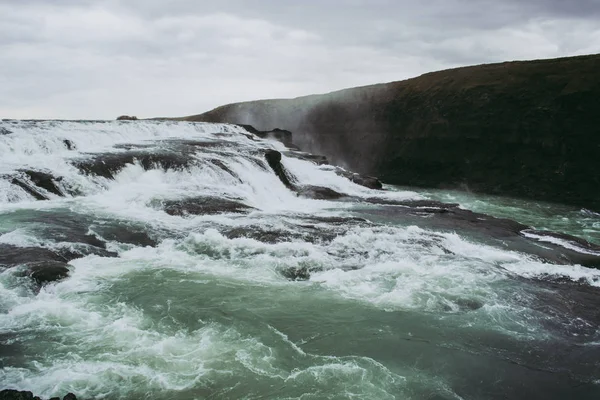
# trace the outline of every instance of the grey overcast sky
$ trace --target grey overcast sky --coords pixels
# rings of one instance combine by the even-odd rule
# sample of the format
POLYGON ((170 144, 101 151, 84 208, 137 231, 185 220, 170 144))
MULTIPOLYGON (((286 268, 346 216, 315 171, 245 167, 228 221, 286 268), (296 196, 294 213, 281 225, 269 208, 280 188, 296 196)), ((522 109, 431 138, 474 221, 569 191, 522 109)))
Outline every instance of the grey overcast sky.
POLYGON ((501 61, 559 57, 600 52, 600 0, 213 0, 0 0, 0 118, 32 118, 111 119, 121 114, 134 114, 140 117, 189 115, 199 113, 226 103, 263 98, 293 97, 356 86, 404 79, 444 68, 501 61))

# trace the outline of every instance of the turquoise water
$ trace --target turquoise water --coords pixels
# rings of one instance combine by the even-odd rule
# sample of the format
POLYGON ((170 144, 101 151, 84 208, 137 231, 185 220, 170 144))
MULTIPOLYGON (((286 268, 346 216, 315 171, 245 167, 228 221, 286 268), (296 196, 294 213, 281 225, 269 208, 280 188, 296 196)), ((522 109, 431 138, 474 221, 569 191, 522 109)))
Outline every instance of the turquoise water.
MULTIPOLYGON (((13 187, 0 206, 0 244, 25 249, 87 249, 81 242, 88 234, 102 240, 118 257, 91 254, 68 262, 69 278, 38 288, 20 272, 24 266, 4 267, 0 273, 0 388, 27 389, 46 398, 71 392, 84 399, 566 399, 595 399, 600 397, 600 335, 596 310, 600 271, 575 265, 557 265, 503 246, 483 233, 434 228, 432 216, 407 218, 394 207, 358 202, 302 199, 293 194, 262 166, 258 145, 278 148, 279 144, 250 141, 233 127, 141 122, 137 125, 118 123, 71 123, 11 128, 22 140, 4 138, 4 174, 24 165, 38 165, 63 176, 63 187, 77 187, 80 194, 36 202, 13 187), (178 170, 146 169, 133 162, 110 179, 89 176, 72 167, 68 159, 108 149, 117 144, 174 136, 227 140, 230 147, 197 153, 198 165, 178 170), (170 216, 159 207, 165 199, 185 198, 200 193, 239 199, 255 209, 246 214, 170 216), (142 232, 156 243, 148 246, 129 239, 131 232, 142 232), (60 148, 60 140, 70 138, 81 152, 74 155, 60 148), (290 280, 289 271, 308 271, 300 280, 290 280), (229 172, 202 157, 219 157, 229 172), (42 140, 46 141, 42 158, 34 151, 42 140)), ((300 182, 326 186, 361 199, 376 197, 387 200, 436 199, 460 203, 464 208, 513 219, 535 227, 573 234, 598 242, 600 217, 566 207, 453 192, 396 189, 385 193, 358 187, 324 167, 284 157, 284 166, 300 182)))
MULTIPOLYGON (((461 191, 437 190, 423 190, 417 189, 416 191, 429 198, 450 203, 458 203, 466 209, 502 218, 512 219, 540 230, 545 230, 565 233, 580 237, 596 244, 600 244, 600 214, 583 208, 552 203, 472 193, 461 191)), ((400 187, 395 190, 405 190, 400 187)))

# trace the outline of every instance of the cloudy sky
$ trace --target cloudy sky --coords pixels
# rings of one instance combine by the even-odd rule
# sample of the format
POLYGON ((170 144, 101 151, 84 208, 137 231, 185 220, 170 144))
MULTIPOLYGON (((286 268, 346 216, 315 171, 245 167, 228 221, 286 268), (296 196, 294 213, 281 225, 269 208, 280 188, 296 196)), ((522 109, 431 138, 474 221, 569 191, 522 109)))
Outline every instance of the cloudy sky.
POLYGON ((450 67, 508 60, 546 58, 600 52, 600 0, 213 0, 0 0, 0 118, 81 118, 110 119, 125 113, 146 117, 196 114, 226 103, 263 98, 291 97, 374 83, 399 80, 450 67))

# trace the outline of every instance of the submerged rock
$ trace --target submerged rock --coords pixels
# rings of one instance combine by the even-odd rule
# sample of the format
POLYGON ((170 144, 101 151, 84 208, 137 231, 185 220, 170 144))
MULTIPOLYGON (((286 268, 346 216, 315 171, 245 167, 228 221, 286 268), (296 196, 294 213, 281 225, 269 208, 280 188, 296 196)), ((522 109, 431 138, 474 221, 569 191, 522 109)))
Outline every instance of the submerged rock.
POLYGON ((72 141, 68 139, 64 139, 63 142, 63 143, 68 150, 76 150, 76 146, 75 145, 72 141))
POLYGON ((59 196, 64 197, 64 194, 60 188, 58 187, 57 182, 60 182, 63 178, 54 176, 48 172, 43 171, 25 170, 20 171, 25 174, 36 186, 44 189, 48 192, 59 196))
POLYGON ((40 397, 34 396, 32 392, 28 391, 20 391, 9 389, 0 391, 0 400, 41 400, 40 397))
POLYGON ((12 184, 21 188, 37 200, 46 200, 50 199, 49 193, 62 197, 66 196, 58 185, 58 184, 63 178, 52 175, 50 172, 37 170, 18 170, 16 173, 5 176, 12 184))
POLYGON ((287 279, 293 281, 306 281, 310 279, 310 272, 309 267, 303 266, 301 267, 291 267, 280 270, 281 275, 282 275, 287 279))
POLYGON ((348 179, 354 183, 371 189, 383 189, 383 184, 378 178, 374 177, 351 172, 340 169, 337 169, 336 172, 337 175, 342 176, 348 179))
POLYGON ((46 262, 59 261, 67 261, 64 256, 54 251, 48 249, 37 247, 21 247, 5 244, 0 244, 0 266, 10 267, 16 265, 42 261, 46 262))
POLYGON ((308 185, 296 188, 298 195, 299 196, 319 200, 334 200, 339 199, 346 196, 332 189, 326 187, 316 186, 312 186, 308 185))
POLYGON ((320 165, 328 165, 329 162, 326 156, 309 153, 298 151, 286 151, 282 153, 288 157, 289 157, 298 159, 311 162, 320 165))
POLYGON ((24 179, 15 177, 11 181, 12 185, 18 186, 37 200, 43 201, 45 200, 49 200, 49 197, 43 194, 39 191, 32 185, 27 183, 24 179))
POLYGON ((591 243, 583 239, 574 236, 561 233, 546 231, 540 231, 532 229, 525 229, 520 234, 531 240, 537 241, 542 245, 538 253, 544 251, 544 257, 554 262, 561 264, 578 264, 590 268, 595 268, 600 269, 600 246, 591 243))
MULTIPOLYGON (((39 396, 34 396, 32 392, 28 391, 21 391, 10 389, 7 389, 0 391, 0 400, 42 400, 39 396)), ((76 396, 72 393, 69 393, 63 397, 63 400, 77 400, 76 396)), ((60 397, 54 397, 49 400, 60 400, 60 397)))
POLYGON ((208 197, 197 197, 179 200, 168 201, 164 202, 164 210, 167 214, 176 216, 195 215, 208 215, 224 213, 242 213, 247 212, 253 208, 237 201, 214 197, 208 197))
POLYGON ((27 265, 27 275, 40 286, 42 286, 48 283, 59 281, 68 277, 70 271, 67 263, 56 261, 48 261, 44 262, 31 263, 27 265))
POLYGON ((136 150, 123 153, 108 153, 96 155, 88 159, 78 160, 74 162, 75 166, 85 173, 100 176, 111 179, 129 164, 133 164, 137 161, 147 170, 158 167, 165 169, 180 169, 187 168, 196 161, 187 154, 155 149, 153 152, 136 150))
POLYGON ((283 184, 290 190, 296 190, 295 186, 291 182, 289 177, 281 163, 282 155, 279 151, 273 150, 267 150, 265 153, 265 158, 267 162, 271 168, 275 173, 283 184))
POLYGON ((261 131, 250 125, 242 124, 236 124, 243 128, 247 131, 261 138, 266 139, 271 139, 279 141, 283 143, 287 147, 293 149, 298 149, 298 147, 293 143, 292 138, 292 132, 282 129, 277 128, 267 131, 261 131))

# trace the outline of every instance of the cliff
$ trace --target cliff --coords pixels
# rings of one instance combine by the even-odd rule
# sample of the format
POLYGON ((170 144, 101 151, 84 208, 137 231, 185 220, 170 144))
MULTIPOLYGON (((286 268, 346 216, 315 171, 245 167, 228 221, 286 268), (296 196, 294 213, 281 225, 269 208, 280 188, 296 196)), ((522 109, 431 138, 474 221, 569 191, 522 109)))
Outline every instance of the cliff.
POLYGON ((258 129, 284 128, 294 132, 294 142, 305 150, 326 155, 334 162, 362 173, 379 176, 385 183, 427 187, 460 187, 479 192, 552 201, 600 210, 600 54, 560 59, 502 63, 461 68, 426 74, 413 79, 291 99, 267 100, 226 105, 203 114, 182 118, 191 121, 224 122, 254 125, 258 129))

